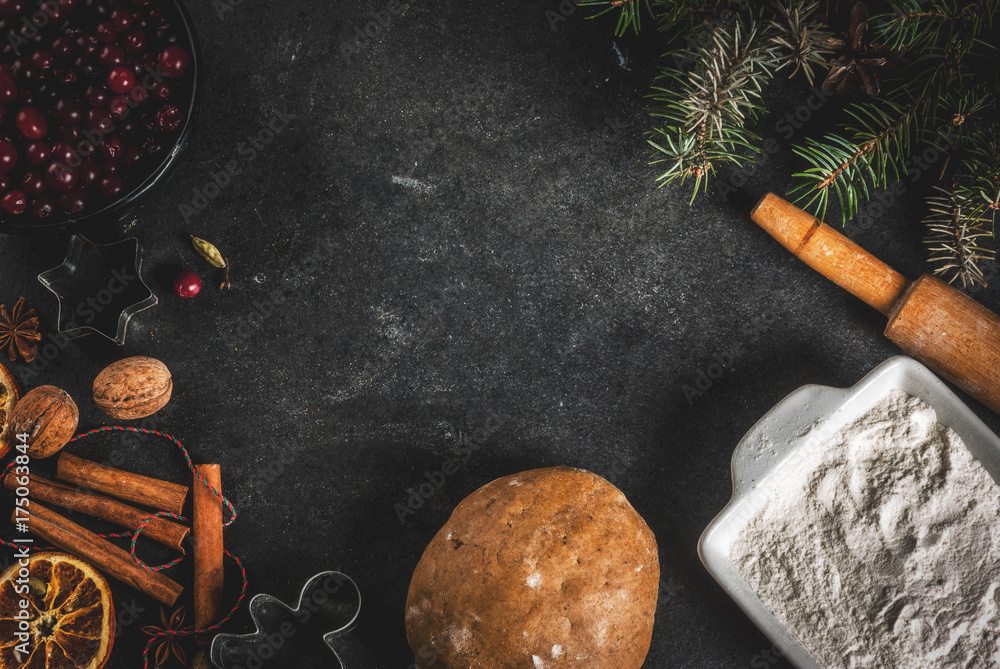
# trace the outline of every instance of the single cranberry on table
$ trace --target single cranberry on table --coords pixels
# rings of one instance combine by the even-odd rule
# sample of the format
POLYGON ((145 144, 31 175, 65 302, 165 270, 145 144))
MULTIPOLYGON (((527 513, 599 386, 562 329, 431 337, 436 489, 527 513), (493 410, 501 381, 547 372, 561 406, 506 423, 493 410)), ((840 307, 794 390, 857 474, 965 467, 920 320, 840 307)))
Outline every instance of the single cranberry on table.
POLYGON ((180 297, 186 299, 195 297, 200 291, 202 286, 202 282, 198 274, 190 270, 181 270, 175 277, 173 283, 174 292, 180 297))
POLYGON ((22 108, 16 115, 15 120, 17 127, 23 135, 29 139, 35 140, 43 138, 47 134, 48 128, 48 123, 44 115, 35 107, 28 106, 22 108))
POLYGON ((20 214, 26 211, 28 204, 27 196, 23 191, 16 189, 7 192, 0 200, 0 206, 6 213, 14 215, 20 214))

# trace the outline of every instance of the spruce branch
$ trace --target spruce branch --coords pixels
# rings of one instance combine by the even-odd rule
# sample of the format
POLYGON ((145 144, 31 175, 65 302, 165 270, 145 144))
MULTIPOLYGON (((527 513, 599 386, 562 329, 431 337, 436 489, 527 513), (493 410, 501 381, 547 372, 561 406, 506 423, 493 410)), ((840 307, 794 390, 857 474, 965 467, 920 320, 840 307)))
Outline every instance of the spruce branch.
POLYGON ((757 152, 754 146, 760 141, 758 136, 746 128, 747 123, 763 112, 760 92, 776 66, 776 52, 767 30, 754 21, 735 17, 731 25, 713 24, 707 44, 692 49, 687 55, 693 65, 687 73, 671 67, 664 68, 651 95, 655 103, 650 111, 653 116, 665 120, 665 126, 655 129, 649 143, 654 151, 653 164, 666 163, 668 169, 657 179, 663 185, 693 177, 695 182, 692 200, 702 186, 706 187, 709 174, 721 163, 741 164, 752 159, 757 152))
POLYGON ((792 150, 810 164, 808 168, 792 176, 801 182, 789 192, 820 218, 824 218, 832 195, 839 202, 843 223, 856 216, 861 199, 869 199, 870 189, 886 186, 890 174, 898 179, 901 173, 903 160, 898 156, 907 156, 916 129, 914 123, 916 102, 904 107, 889 100, 856 104, 847 111, 855 122, 844 126, 849 138, 834 133, 828 134, 821 140, 807 138, 804 144, 794 146, 792 150))
POLYGON ((955 177, 949 189, 935 187, 937 193, 928 197, 927 202, 930 212, 925 220, 929 230, 925 242, 931 254, 930 262, 938 264, 933 273, 944 277, 950 284, 960 278, 963 287, 987 284, 980 265, 981 261, 991 261, 995 259, 995 252, 980 245, 982 239, 992 237, 992 233, 983 227, 987 219, 981 215, 982 207, 971 204, 968 190, 955 177))
POLYGON ((780 50, 782 54, 777 71, 794 64, 790 79, 801 70, 811 86, 814 82, 813 65, 825 67, 832 52, 829 46, 829 40, 833 35, 815 18, 819 5, 818 0, 811 2, 799 1, 779 6, 780 16, 770 22, 775 33, 771 40, 780 50))
POLYGON ((577 0, 577 5, 587 7, 603 7, 605 8, 587 17, 593 19, 615 10, 619 10, 619 17, 615 32, 616 36, 621 36, 631 27, 636 34, 641 29, 641 20, 643 9, 652 17, 652 10, 648 0, 577 0))

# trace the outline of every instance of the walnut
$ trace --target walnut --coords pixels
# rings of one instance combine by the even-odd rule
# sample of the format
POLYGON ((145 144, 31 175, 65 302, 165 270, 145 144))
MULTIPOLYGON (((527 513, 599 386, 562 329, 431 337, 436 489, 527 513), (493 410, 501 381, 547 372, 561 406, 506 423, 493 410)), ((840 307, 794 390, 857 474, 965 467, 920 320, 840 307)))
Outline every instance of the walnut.
POLYGON ((46 385, 31 390, 18 401, 11 416, 12 435, 27 434, 28 454, 33 458, 41 459, 53 455, 62 449, 74 435, 78 426, 79 418, 78 407, 68 393, 54 386, 46 385))
POLYGON ((93 385, 93 399, 101 410, 112 418, 124 420, 144 418, 162 409, 170 400, 172 392, 172 379, 168 368, 160 361, 149 357, 137 356, 121 360, 106 367, 96 378, 93 385))

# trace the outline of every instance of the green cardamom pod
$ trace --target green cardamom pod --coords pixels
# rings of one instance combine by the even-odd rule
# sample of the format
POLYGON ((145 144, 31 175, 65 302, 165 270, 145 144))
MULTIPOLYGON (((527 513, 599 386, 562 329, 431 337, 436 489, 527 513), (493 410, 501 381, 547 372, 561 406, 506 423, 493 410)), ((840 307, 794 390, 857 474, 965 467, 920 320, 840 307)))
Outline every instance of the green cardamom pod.
POLYGON ((207 241, 196 237, 192 235, 191 238, 195 250, 208 262, 215 267, 220 268, 224 268, 228 265, 226 260, 215 246, 207 241))

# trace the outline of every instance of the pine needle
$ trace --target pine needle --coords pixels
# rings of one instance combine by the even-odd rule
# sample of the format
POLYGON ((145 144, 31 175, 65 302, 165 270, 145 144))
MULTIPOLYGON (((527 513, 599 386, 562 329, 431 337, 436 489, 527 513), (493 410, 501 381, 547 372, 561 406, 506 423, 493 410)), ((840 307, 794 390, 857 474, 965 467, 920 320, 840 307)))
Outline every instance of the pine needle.
POLYGON ((928 197, 927 202, 930 212, 925 220, 928 227, 928 234, 925 240, 931 254, 929 262, 937 264, 934 273, 943 277, 950 283, 960 278, 963 288, 975 285, 986 286, 986 281, 979 263, 995 260, 995 251, 981 246, 980 240, 994 236, 984 226, 988 219, 981 215, 982 207, 974 206, 955 180, 950 190, 935 186, 937 193, 928 197))

